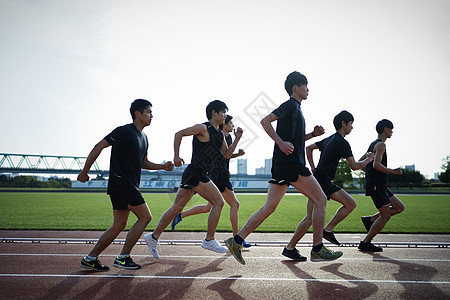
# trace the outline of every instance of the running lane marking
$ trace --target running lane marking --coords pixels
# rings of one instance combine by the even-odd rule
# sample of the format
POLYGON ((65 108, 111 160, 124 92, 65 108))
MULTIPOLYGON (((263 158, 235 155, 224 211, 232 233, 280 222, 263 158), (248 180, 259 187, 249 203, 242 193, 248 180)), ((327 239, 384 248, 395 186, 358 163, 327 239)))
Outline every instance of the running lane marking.
MULTIPOLYGON (((339 261, 345 260, 358 261, 395 261, 430 262, 450 262, 450 259, 436 259, 416 258, 412 259, 404 258, 366 258, 344 257, 340 257, 339 261)), ((82 258, 85 254, 67 254, 35 253, 0 253, 0 256, 48 256, 71 257, 78 257, 82 258)), ((222 256, 187 256, 177 255, 171 256, 169 255, 165 256, 161 255, 160 258, 170 258, 193 259, 225 259, 232 258, 232 255, 222 256)), ((281 256, 271 257, 267 256, 245 256, 245 259, 256 259, 279 260, 288 260, 281 256)), ((142 255, 136 254, 132 257, 142 257, 153 258, 149 255, 142 255)), ((106 254, 102 254, 102 256, 111 257, 117 257, 117 255, 106 254)))
POLYGON ((178 280, 182 279, 189 280, 211 280, 220 281, 224 280, 265 281, 291 281, 296 282, 300 281, 309 282, 331 282, 344 283, 348 282, 359 283, 373 283, 378 284, 382 283, 399 284, 438 284, 449 285, 450 281, 409 281, 403 280, 399 281, 393 280, 367 280, 337 279, 322 279, 300 278, 261 278, 239 277, 218 277, 202 276, 198 277, 188 276, 167 276, 133 275, 86 275, 64 274, 0 274, 0 277, 51 277, 74 278, 110 278, 114 279, 118 278, 149 279, 174 279, 178 280))

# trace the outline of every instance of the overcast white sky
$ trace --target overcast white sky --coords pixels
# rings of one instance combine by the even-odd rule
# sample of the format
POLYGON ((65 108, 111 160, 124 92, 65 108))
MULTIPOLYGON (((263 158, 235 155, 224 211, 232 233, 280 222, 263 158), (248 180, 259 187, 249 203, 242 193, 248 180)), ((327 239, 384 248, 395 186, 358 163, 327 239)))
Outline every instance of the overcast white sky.
MULTIPOLYGON (((394 136, 387 142, 388 164, 392 167, 414 164, 420 172, 430 178, 441 169, 442 159, 450 153, 449 123, 450 51, 450 0, 309 1, 184 1, 46 1, 0 0, 0 152, 11 153, 86 156, 95 144, 116 127, 130 122, 129 105, 134 98, 144 98, 153 102, 154 120, 145 131, 150 140, 149 159, 156 162, 173 159, 173 135, 177 130, 206 121, 205 108, 208 102, 218 98, 229 104, 229 112, 244 129, 243 141, 250 174, 273 154, 273 142, 257 125, 262 116, 289 98, 282 85, 288 73, 297 70, 305 74, 309 81, 309 98, 301 104, 309 132, 317 123, 325 127, 327 136, 334 132, 332 117, 345 108, 355 116, 354 131, 347 137, 358 159, 376 137, 375 123, 384 117, 394 122, 394 136)), ((182 142, 181 156, 188 162, 191 154, 191 137, 182 142)), ((109 150, 100 155, 99 162, 102 169, 108 169, 109 150)))

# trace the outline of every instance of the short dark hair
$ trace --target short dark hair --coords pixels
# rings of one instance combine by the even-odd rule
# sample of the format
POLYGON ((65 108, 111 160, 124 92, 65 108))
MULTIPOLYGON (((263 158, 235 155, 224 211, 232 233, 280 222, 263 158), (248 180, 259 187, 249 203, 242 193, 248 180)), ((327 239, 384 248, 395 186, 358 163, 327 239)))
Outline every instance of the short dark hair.
POLYGON ((345 110, 342 111, 334 117, 333 122, 335 129, 338 130, 342 128, 342 120, 346 124, 351 121, 354 121, 354 118, 352 114, 345 110))
POLYGON ((210 120, 212 117, 212 111, 220 112, 221 111, 225 111, 225 113, 228 109, 227 105, 223 102, 219 100, 214 100, 207 105, 206 110, 207 119, 210 120))
POLYGON ((142 99, 137 99, 133 101, 130 108, 130 112, 133 120, 135 119, 135 112, 138 111, 142 114, 147 107, 152 107, 152 105, 148 100, 142 99))
POLYGON ((379 134, 383 133, 385 127, 386 128, 393 129, 394 127, 393 123, 389 120, 385 119, 382 119, 377 123, 376 128, 377 133, 379 134))
POLYGON ((307 79, 304 75, 297 71, 294 71, 287 76, 285 83, 285 89, 286 91, 289 95, 290 97, 292 94, 292 89, 294 85, 300 86, 301 85, 307 85, 308 83, 307 79))
MULTIPOLYGON (((227 115, 225 119, 225 120, 224 124, 228 124, 232 119, 233 117, 231 115, 227 115)), ((219 124, 219 129, 222 130, 223 128, 223 124, 221 124, 220 126, 219 124)))

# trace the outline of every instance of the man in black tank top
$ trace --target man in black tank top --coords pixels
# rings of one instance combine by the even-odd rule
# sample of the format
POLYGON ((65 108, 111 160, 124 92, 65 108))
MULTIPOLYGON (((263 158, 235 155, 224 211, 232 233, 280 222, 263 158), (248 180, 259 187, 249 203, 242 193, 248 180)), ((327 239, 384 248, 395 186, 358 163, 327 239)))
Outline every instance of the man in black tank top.
POLYGON ((194 195, 196 193, 211 203, 212 207, 209 214, 207 234, 201 245, 205 249, 221 253, 227 252, 227 249, 221 246, 214 237, 217 225, 219 221, 224 201, 217 187, 210 179, 207 174, 217 159, 222 156, 228 159, 231 157, 242 135, 242 129, 238 128, 234 131, 235 139, 233 143, 228 147, 222 132, 218 127, 224 123, 226 116, 227 106, 223 101, 215 100, 208 104, 206 110, 206 114, 209 121, 202 124, 197 124, 191 127, 186 128, 176 133, 174 140, 174 162, 175 166, 180 167, 184 162, 179 153, 182 138, 186 136, 193 136, 193 145, 191 162, 183 173, 181 185, 176 195, 173 205, 163 213, 154 232, 143 236, 151 253, 155 258, 159 258, 158 247, 158 239, 162 233, 175 217, 179 214, 194 195))
POLYGON ((366 190, 366 195, 370 196, 379 212, 373 216, 361 217, 362 221, 368 232, 364 240, 360 242, 358 249, 362 251, 377 252, 383 251, 383 249, 371 243, 372 239, 381 231, 389 220, 391 216, 401 213, 404 209, 404 205, 401 200, 392 193, 386 186, 386 179, 388 173, 396 175, 402 174, 401 168, 391 169, 387 167, 387 158, 385 141, 392 137, 393 129, 393 124, 390 120, 383 119, 377 123, 376 130, 378 134, 378 138, 370 145, 368 151, 375 153, 374 161, 366 166, 365 186, 366 190))
MULTIPOLYGON (((230 180, 229 163, 230 159, 226 159, 222 154, 213 165, 211 170, 207 174, 218 188, 224 199, 230 206, 230 220, 232 227, 233 234, 237 234, 239 229, 238 222, 238 218, 239 202, 234 193, 230 180)), ((204 205, 198 205, 180 213, 173 219, 171 225, 172 231, 174 231, 177 224, 185 218, 189 216, 210 212, 212 205, 209 201, 204 205)), ((230 133, 233 131, 234 125, 232 121, 232 116, 227 115, 224 125, 219 126, 224 134, 228 148, 232 143, 232 138, 230 133)), ((238 153, 234 153, 230 158, 235 158, 245 154, 244 150, 239 149, 238 153)), ((243 245, 247 248, 251 246, 251 244, 244 241, 243 245)))

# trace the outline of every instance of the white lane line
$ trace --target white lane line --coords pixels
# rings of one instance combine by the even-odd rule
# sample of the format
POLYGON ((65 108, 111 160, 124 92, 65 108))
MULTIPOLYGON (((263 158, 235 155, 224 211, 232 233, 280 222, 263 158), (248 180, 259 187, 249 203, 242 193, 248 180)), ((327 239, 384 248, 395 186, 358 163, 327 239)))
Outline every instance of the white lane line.
POLYGON ((371 283, 380 284, 384 283, 391 284, 442 284, 446 285, 450 284, 450 281, 417 281, 413 280, 409 281, 405 280, 384 280, 342 279, 333 279, 293 278, 270 278, 232 277, 222 277, 200 276, 196 277, 192 276, 163 276, 141 275, 123 275, 119 274, 115 275, 100 275, 54 274, 0 274, 0 277, 59 277, 66 278, 70 277, 75 278, 111 278, 156 279, 174 279, 181 280, 179 279, 190 280, 214 280, 218 281, 223 280, 229 280, 264 281, 295 281, 314 282, 318 282, 359 283, 371 283))
MULTIPOLYGON (((346 260, 353 261, 399 261, 422 262, 450 262, 450 259, 437 259, 415 258, 411 259, 407 258, 375 258, 345 257, 341 257, 338 261, 346 260)), ((39 253, 0 253, 0 256, 44 256, 73 257, 78 257, 82 258, 85 254, 77 254, 39 253)), ((209 256, 169 255, 161 255, 160 258, 170 258, 193 259, 225 259, 232 258, 232 255, 222 256, 209 256)), ((256 259, 279 260, 288 260, 281 256, 272 257, 268 256, 245 256, 245 259, 256 259)), ((133 254, 132 256, 135 257, 153 258, 152 256, 148 255, 133 254)), ((103 254, 100 256, 107 257, 115 257, 118 255, 107 254, 103 254)))

